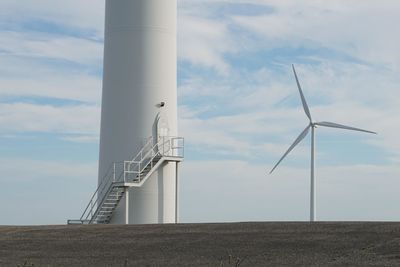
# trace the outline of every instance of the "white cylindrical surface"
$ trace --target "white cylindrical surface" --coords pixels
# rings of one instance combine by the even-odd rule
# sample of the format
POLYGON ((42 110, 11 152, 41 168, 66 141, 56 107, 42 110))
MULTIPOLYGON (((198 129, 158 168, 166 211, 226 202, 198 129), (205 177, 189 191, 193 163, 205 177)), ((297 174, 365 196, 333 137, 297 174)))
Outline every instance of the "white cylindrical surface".
MULTIPOLYGON (((100 143, 99 170, 99 184, 102 180, 111 163, 132 159, 138 152, 143 144, 143 140, 157 133, 156 117, 159 112, 168 119, 169 135, 177 136, 176 52, 176 29, 177 7, 176 0, 106 0, 105 40, 103 86, 100 143), (160 107, 160 102, 165 102, 165 107, 160 107)), ((166 163, 146 181, 143 187, 130 189, 129 206, 129 223, 171 223, 175 221, 175 163, 166 163)), ((121 201, 112 218, 112 223, 125 223, 124 200, 121 201)))

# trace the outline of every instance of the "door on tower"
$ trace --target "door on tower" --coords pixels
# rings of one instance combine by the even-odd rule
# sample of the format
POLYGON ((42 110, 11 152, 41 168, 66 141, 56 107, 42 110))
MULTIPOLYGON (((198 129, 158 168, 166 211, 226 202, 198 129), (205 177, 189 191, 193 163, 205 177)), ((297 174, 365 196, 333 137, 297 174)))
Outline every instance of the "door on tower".
POLYGON ((163 155, 168 156, 170 152, 171 154, 171 147, 169 135, 169 126, 167 116, 161 112, 158 117, 157 126, 157 131, 156 136, 158 145, 157 146, 158 151, 163 155))

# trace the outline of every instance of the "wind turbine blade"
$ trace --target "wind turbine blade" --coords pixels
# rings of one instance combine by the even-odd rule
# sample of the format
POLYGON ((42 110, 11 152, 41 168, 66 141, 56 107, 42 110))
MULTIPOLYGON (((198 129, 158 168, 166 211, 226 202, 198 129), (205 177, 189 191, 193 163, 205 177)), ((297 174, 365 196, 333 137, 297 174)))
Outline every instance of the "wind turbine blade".
POLYGON ((303 107, 304 110, 306 114, 310 121, 310 122, 312 121, 311 114, 306 101, 300 85, 296 71, 294 66, 292 63, 292 67, 295 77, 296 81, 299 91, 303 107))
POLYGON ((349 130, 364 132, 374 134, 378 134, 375 132, 371 131, 357 128, 343 125, 335 123, 329 122, 316 122, 315 125, 327 127, 336 128, 344 129, 349 130))
POLYGON ((294 147, 300 143, 307 135, 309 132, 311 125, 308 125, 303 131, 297 138, 294 142, 280 159, 270 172, 270 174, 272 173, 285 157, 292 151, 294 147))

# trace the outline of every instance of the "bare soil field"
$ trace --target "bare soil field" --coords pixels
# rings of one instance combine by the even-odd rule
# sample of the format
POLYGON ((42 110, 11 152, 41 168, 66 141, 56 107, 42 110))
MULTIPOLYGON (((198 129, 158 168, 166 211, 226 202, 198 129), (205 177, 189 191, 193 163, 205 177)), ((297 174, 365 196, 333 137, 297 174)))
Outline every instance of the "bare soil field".
POLYGON ((327 223, 286 223, 274 222, 272 223, 239 223, 205 224, 147 225, 104 225, 82 226, 44 226, 24 227, 4 226, 0 227, 0 266, 400 266, 400 223, 327 223))

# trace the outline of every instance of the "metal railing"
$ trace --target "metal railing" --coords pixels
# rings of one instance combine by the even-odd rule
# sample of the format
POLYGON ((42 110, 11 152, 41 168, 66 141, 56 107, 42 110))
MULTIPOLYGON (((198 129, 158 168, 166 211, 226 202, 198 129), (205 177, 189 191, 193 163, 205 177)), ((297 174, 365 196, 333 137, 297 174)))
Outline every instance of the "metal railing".
POLYGON ((131 181, 137 182, 141 182, 146 175, 155 165, 160 157, 169 157, 184 158, 184 139, 180 137, 165 137, 163 136, 158 138, 158 142, 148 151, 140 154, 139 160, 137 157, 130 161, 124 161, 124 182, 131 181))
POLYGON ((117 183, 128 183, 126 182, 140 183, 152 169, 162 157, 179 158, 184 158, 184 138, 181 137, 159 136, 156 144, 154 144, 153 137, 148 138, 138 154, 131 161, 115 162, 110 165, 96 190, 90 199, 79 220, 68 220, 68 224, 87 224, 92 223, 107 197, 117 183))

